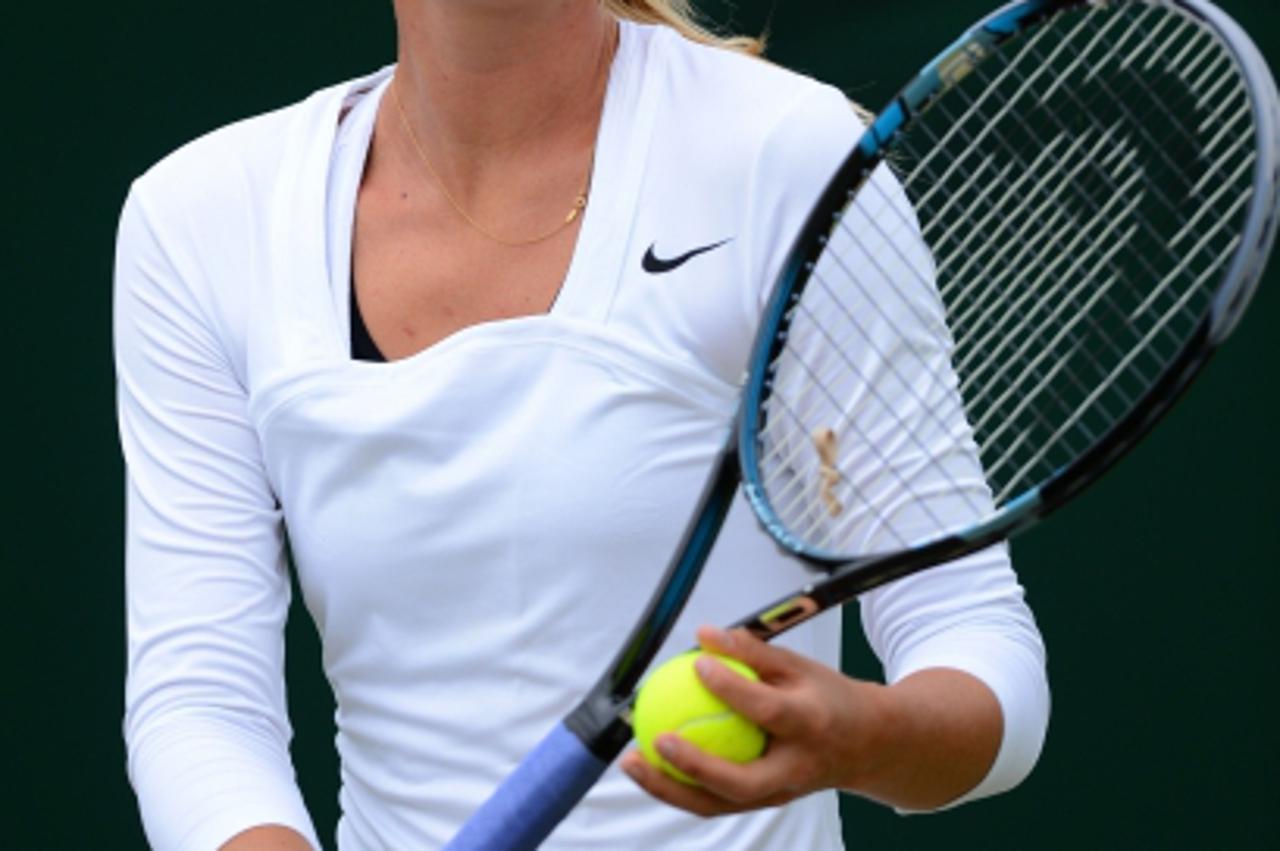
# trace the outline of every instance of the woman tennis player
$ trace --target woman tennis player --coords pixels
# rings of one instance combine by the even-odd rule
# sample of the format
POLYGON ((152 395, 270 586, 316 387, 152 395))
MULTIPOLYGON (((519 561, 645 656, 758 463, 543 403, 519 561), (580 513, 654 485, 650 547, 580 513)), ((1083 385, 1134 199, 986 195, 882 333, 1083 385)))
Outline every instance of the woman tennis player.
MULTIPOLYGON (((120 426, 128 468, 127 581, 129 656, 126 726, 130 773, 150 841, 157 849, 300 849, 320 847, 290 767, 282 639, 290 589, 283 553, 286 530, 335 694, 342 787, 337 846, 343 850, 439 848, 590 683, 614 652, 670 557, 736 405, 738 382, 764 299, 801 219, 861 128, 840 92, 752 57, 754 42, 711 37, 673 0, 396 0, 398 65, 206 136, 166 158, 134 184, 120 227, 115 304, 120 426)), ((670 760, 702 785, 682 786, 628 753, 550 839, 551 848, 840 849, 836 789, 909 811, 931 810, 1011 788, 1029 772, 1039 752, 1049 710, 1042 644, 1003 547, 870 593, 861 602, 866 635, 885 666, 887 686, 839 673, 840 618, 816 619, 774 646, 696 626, 724 622, 801 582, 800 569, 773 549, 743 506, 735 508, 666 656, 697 641, 754 665, 764 682, 752 685, 713 663, 706 684, 771 732, 769 753, 749 765, 729 764, 668 738, 670 760)))

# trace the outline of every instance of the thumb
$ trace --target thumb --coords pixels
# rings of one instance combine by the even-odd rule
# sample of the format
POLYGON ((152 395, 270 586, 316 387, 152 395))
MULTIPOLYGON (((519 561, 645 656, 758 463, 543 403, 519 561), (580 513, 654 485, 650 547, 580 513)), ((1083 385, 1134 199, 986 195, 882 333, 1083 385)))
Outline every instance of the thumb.
POLYGON ((765 681, 775 682, 792 677, 809 661, 804 657, 785 648, 769 644, 741 628, 729 631, 705 625, 697 631, 698 640, 703 649, 739 660, 753 669, 765 681))

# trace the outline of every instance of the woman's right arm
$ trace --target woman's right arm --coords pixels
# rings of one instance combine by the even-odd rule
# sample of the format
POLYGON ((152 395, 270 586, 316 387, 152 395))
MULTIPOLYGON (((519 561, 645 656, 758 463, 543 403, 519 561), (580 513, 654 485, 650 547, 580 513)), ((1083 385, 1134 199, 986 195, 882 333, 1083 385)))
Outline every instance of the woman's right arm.
POLYGON ((128 659, 124 732, 128 749, 128 769, 151 846, 164 851, 318 847, 291 767, 283 669, 283 628, 290 602, 281 513, 266 477, 257 438, 247 415, 247 395, 227 346, 224 280, 200 259, 223 249, 238 252, 233 224, 189 207, 190 197, 209 205, 203 186, 195 173, 190 182, 139 180, 123 211, 117 250, 114 321, 120 435, 127 468, 126 580, 128 659), (280 826, 245 834, 257 825, 280 826))

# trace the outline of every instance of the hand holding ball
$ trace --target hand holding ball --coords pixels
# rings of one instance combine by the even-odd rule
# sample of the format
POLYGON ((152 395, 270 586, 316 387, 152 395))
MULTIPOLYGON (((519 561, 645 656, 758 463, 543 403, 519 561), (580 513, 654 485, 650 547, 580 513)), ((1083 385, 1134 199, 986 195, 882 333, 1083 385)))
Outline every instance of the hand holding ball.
MULTIPOLYGON (((699 651, 692 651, 671 659, 652 672, 641 686, 634 709, 633 724, 636 739, 645 758, 673 778, 688 785, 696 785, 695 781, 665 761, 655 749, 655 739, 662 733, 674 733, 703 751, 739 763, 751 761, 764 751, 767 739, 763 730, 733 710, 703 685, 694 667, 698 657, 715 655, 699 651)), ((759 677, 751 668, 732 658, 716 655, 716 659, 751 681, 759 681, 759 677)))

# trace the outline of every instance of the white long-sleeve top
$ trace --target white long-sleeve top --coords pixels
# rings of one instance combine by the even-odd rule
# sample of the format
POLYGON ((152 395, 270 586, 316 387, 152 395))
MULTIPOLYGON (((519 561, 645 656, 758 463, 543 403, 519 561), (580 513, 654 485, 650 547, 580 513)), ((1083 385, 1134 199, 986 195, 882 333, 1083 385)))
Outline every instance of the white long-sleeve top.
MULTIPOLYGON (((687 42, 668 30, 624 23, 606 97, 589 204, 564 286, 549 314, 472 326, 407 359, 380 365, 351 360, 348 337, 351 229, 356 195, 376 108, 390 71, 327 89, 292 107, 220 130, 173 153, 135 183, 121 221, 116 276, 115 325, 121 438, 128 469, 127 585, 129 671, 125 725, 130 771, 149 838, 156 849, 211 849, 255 824, 286 824, 316 841, 290 766, 281 636, 290 594, 282 551, 286 527, 306 602, 323 640, 325 671, 337 697, 337 742, 342 771, 340 849, 438 848, 604 669, 663 571, 728 427, 749 345, 772 279, 809 206, 860 130, 839 92, 762 62, 687 42), (664 275, 644 270, 646 252, 668 257, 726 241, 664 275)), ((1002 548, 876 590, 861 601, 864 628, 891 681, 935 665, 967 670, 992 687, 1004 714, 1004 741, 991 772, 966 800, 1013 787, 1033 766, 1049 712, 1042 643, 1002 548)), ((816 794, 782 808, 705 822, 654 802, 613 768, 548 842, 547 848, 841 848, 835 793, 816 794)), ((691 645, 697 624, 728 622, 806 581, 803 569, 779 554, 743 504, 735 507, 665 656, 691 645)), ((834 666, 839 663, 840 618, 828 615, 792 631, 783 643, 834 666)))

